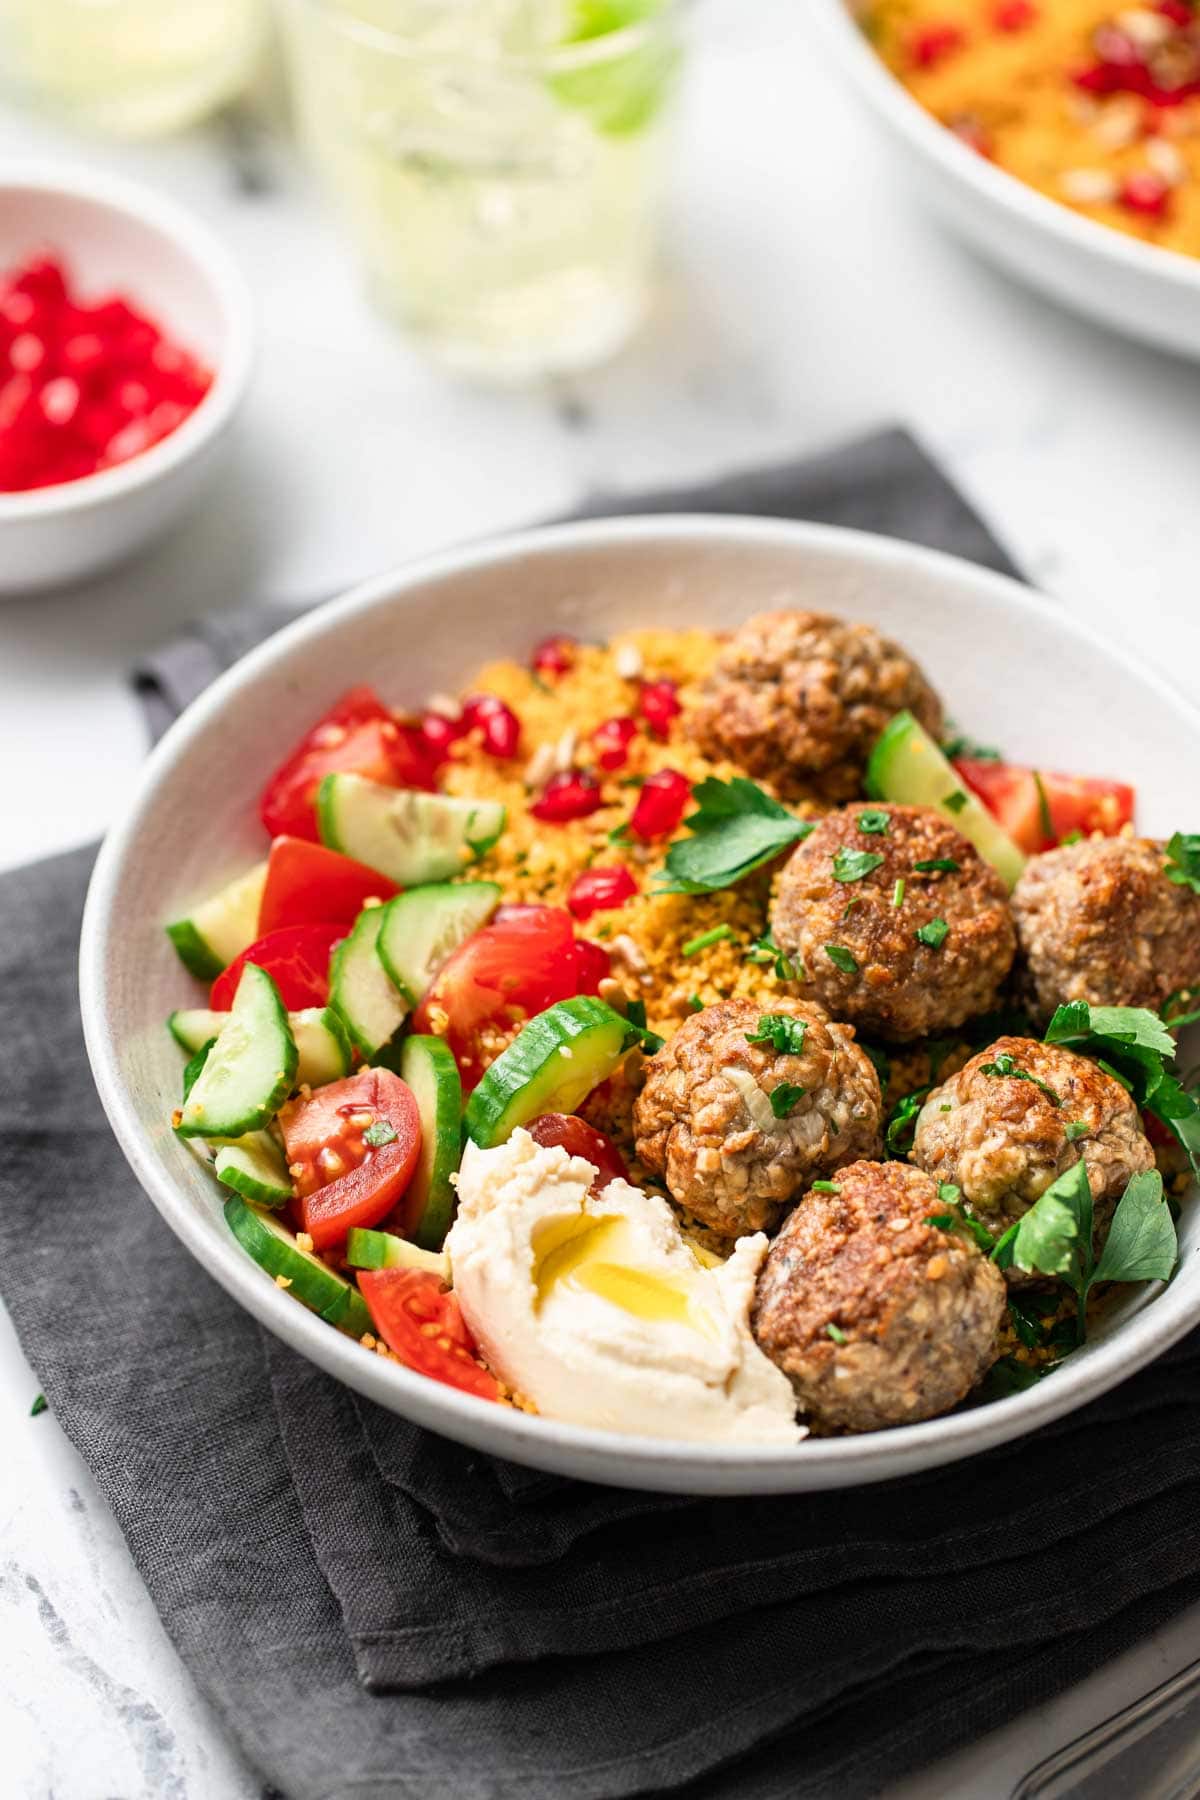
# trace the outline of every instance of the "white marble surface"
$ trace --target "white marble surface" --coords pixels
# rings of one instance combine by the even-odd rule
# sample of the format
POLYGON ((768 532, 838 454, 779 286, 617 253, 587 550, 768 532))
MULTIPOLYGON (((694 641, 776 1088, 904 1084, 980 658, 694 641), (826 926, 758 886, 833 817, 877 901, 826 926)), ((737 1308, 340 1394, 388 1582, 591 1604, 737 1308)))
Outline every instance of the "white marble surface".
MULTIPOLYGON (((243 265, 262 306, 261 365, 238 442, 204 509, 147 560, 83 591, 0 607, 0 761, 7 769, 0 866, 96 835, 122 807, 144 750, 140 720, 123 681, 132 657, 200 610, 250 596, 307 599, 425 549, 568 507, 585 489, 667 482, 824 444, 892 418, 916 426, 1039 583, 1200 696, 1195 496, 1200 487, 1200 370, 1080 323, 980 268, 919 213, 858 117, 812 57, 794 0, 709 0, 699 11, 670 225, 668 274, 653 324, 611 369, 551 392, 498 396, 448 384, 364 312, 338 245, 318 216, 286 141, 268 135, 240 149, 270 174, 270 194, 239 192, 231 133, 223 126, 156 148, 99 147, 0 113, 0 153, 92 158, 158 185, 211 219, 243 265)), ((27 1416, 37 1385, 7 1324, 0 1333, 0 1428, 5 1446, 0 1629, 0 1735, 5 1793, 62 1800, 240 1800, 260 1787, 182 1670, 84 1466, 49 1415, 27 1416)), ((1074 1691, 895 1791, 894 1800, 1001 1799, 1031 1763, 1200 1654, 1200 1617, 1190 1616, 1074 1691)))

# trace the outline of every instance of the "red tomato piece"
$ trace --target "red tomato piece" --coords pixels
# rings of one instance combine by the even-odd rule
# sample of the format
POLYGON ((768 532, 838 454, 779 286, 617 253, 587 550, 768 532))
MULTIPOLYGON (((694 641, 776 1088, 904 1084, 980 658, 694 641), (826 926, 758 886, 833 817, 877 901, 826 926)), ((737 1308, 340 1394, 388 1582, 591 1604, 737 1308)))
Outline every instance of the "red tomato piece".
POLYGON ((371 868, 322 846, 297 837, 277 837, 271 847, 257 926, 261 938, 286 926, 319 923, 338 923, 350 927, 369 898, 388 899, 399 893, 395 884, 371 868))
POLYGON ((590 939, 577 939, 574 948, 575 970, 575 984, 571 993, 598 995, 601 982, 611 974, 611 959, 607 950, 590 939))
POLYGON ((218 1012, 230 1010, 243 967, 250 961, 273 977, 283 1003, 289 1011, 325 1005, 329 996, 329 962, 333 946, 347 935, 344 923, 328 922, 288 926, 261 937, 237 957, 212 984, 209 1006, 218 1012))
POLYGON ((422 1142, 417 1102, 408 1086, 389 1070, 370 1068, 316 1090, 310 1097, 292 1100, 280 1111, 279 1122, 296 1194, 292 1207, 300 1229, 308 1233, 318 1251, 342 1242, 351 1227, 371 1228, 383 1220, 402 1196, 414 1172, 422 1142))
POLYGON ((359 1286, 380 1336, 405 1366, 429 1378, 486 1400, 499 1401, 500 1385, 482 1363, 455 1296, 432 1272, 401 1268, 359 1272, 359 1286))
POLYGON ((1022 850, 1034 854, 1053 846, 1075 831, 1087 836, 1096 830, 1112 836, 1133 820, 1136 797, 1133 787, 1113 780, 1042 771, 1004 763, 962 758, 954 764, 967 786, 975 792, 1022 850))
POLYGON ((638 891, 637 884, 629 870, 623 864, 582 870, 572 883, 567 896, 567 906, 576 919, 586 920, 598 911, 618 908, 638 891))
POLYGON ((285 835, 318 841, 315 800, 322 778, 332 772, 352 772, 388 785, 433 788, 435 764, 418 728, 397 724, 372 689, 363 685, 346 693, 303 738, 267 782, 260 801, 260 816, 271 837, 285 835))
POLYGON ((619 1150, 612 1139, 577 1116, 552 1113, 538 1117, 527 1127, 535 1142, 544 1146, 562 1146, 571 1156, 578 1156, 591 1163, 597 1172, 590 1191, 597 1195, 614 1179, 628 1179, 628 1171, 619 1150))

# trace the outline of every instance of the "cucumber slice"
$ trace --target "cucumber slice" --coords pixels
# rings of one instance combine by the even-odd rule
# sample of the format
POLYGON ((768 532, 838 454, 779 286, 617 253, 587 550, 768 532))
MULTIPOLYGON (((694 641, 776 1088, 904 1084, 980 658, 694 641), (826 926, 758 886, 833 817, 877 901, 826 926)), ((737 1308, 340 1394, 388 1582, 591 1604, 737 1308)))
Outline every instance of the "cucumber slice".
POLYGON ((360 914, 351 932, 335 950, 331 964, 331 1003, 344 1024, 352 1043, 366 1061, 371 1061, 402 1025, 409 1009, 388 976, 378 955, 378 939, 383 919, 384 907, 367 907, 360 914))
POLYGON ((403 888, 445 880, 462 872, 463 868, 493 846, 504 829, 506 809, 497 802, 472 800, 414 790, 395 789, 353 774, 333 772, 322 780, 317 799, 318 822, 322 843, 384 874, 403 888))
POLYGON ((438 883, 414 888, 387 903, 379 936, 379 955, 392 981, 411 1005, 416 1006, 451 953, 491 918, 502 896, 499 884, 489 882, 438 883))
POLYGON ((231 1231, 255 1262, 273 1278, 282 1276, 288 1284, 287 1291, 320 1316, 356 1338, 373 1328, 367 1307, 358 1289, 311 1253, 301 1249, 293 1233, 272 1214, 246 1202, 240 1194, 232 1194, 225 1203, 224 1214, 231 1231))
POLYGON ((272 1208, 280 1208, 293 1198, 294 1190, 283 1153, 275 1138, 268 1131, 257 1131, 233 1143, 223 1144, 217 1150, 213 1166, 218 1180, 249 1201, 272 1208))
POLYGON ((405 1218, 412 1221, 411 1232, 414 1242, 427 1250, 440 1250, 453 1216, 456 1196, 451 1178, 459 1168, 462 1137, 462 1086, 454 1056, 441 1038, 417 1035, 406 1040, 400 1053, 399 1074, 414 1094, 420 1116, 421 1148, 419 1160, 405 1197, 405 1218))
MULTIPOLYGON (((353 1057, 351 1042, 341 1018, 332 1007, 306 1009, 288 1015, 289 1024, 299 1056, 296 1078, 297 1085, 320 1086, 344 1077, 351 1072, 353 1057)), ((171 1034, 184 1050, 193 1054, 220 1035, 230 1017, 230 1013, 199 1009, 182 1009, 171 1014, 167 1022, 171 1034)))
POLYGON ((1016 885, 1027 859, 999 823, 963 783, 939 747, 910 712, 903 711, 891 720, 871 751, 866 773, 866 791, 872 798, 932 808, 949 821, 999 873, 1010 890, 1016 885))
POLYGON ((177 1128, 183 1136, 239 1138, 266 1125, 293 1087, 299 1057, 277 989, 269 975, 255 965, 247 964, 240 978, 229 1020, 210 1051, 178 1117, 177 1128))
POLYGON ((629 1022, 605 1003, 592 997, 582 996, 553 1005, 527 1023, 512 1044, 491 1064, 468 1101, 465 1118, 466 1134, 483 1148, 505 1141, 514 1129, 547 1112, 572 1113, 591 1090, 614 1072, 631 1040, 629 1022))
POLYGON ((347 1263, 352 1267, 372 1270, 402 1267, 433 1273, 448 1284, 450 1280, 450 1262, 444 1252, 434 1252, 389 1233, 353 1227, 348 1234, 345 1253, 347 1263))
POLYGON ((166 926, 166 931, 182 961, 191 973, 201 980, 211 981, 256 939, 259 911, 268 865, 264 860, 194 909, 190 914, 166 926))

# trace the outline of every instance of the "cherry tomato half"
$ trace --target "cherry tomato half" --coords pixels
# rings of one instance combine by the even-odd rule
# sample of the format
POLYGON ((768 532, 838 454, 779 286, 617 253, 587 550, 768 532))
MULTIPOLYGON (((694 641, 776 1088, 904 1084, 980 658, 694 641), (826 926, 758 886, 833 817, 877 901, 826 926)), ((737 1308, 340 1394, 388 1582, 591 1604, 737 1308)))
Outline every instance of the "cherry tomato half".
POLYGON ((283 1004, 290 1011, 325 1005, 329 996, 329 961, 333 946, 346 935, 346 926, 338 921, 284 927, 261 937, 237 957, 212 984, 209 1006, 216 1011, 230 1011, 243 967, 248 962, 253 962, 271 976, 279 990, 283 1004))
POLYGON ((259 912, 258 929, 261 937, 291 924, 338 923, 351 926, 368 898, 391 899, 399 890, 386 877, 364 865, 323 846, 298 838, 283 835, 273 841, 268 861, 267 876, 259 912))
POLYGON ((433 789, 436 763, 418 727, 398 724, 369 686, 349 690, 311 729, 270 778, 260 799, 260 816, 271 837, 285 835, 318 841, 315 798, 322 778, 332 772, 351 772, 388 785, 433 789))
POLYGON ((476 1347, 463 1318, 457 1299, 433 1273, 413 1269, 393 1268, 359 1273, 359 1285, 378 1332, 399 1360, 412 1370, 462 1391, 493 1402, 500 1399, 500 1386, 479 1360, 476 1347))
POLYGON ((535 1142, 546 1147, 560 1145, 571 1155, 581 1157, 594 1167, 596 1174, 590 1191, 597 1195, 614 1179, 628 1180, 628 1171, 619 1150, 612 1139, 575 1115, 549 1113, 538 1117, 531 1122, 528 1129, 535 1142))
POLYGON ((418 1108, 411 1090, 392 1071, 372 1068, 314 1091, 310 1097, 293 1100, 280 1111, 279 1120, 296 1194, 293 1209, 300 1228, 311 1236, 316 1251, 342 1242, 351 1227, 370 1228, 380 1223, 400 1199, 412 1176, 422 1144, 418 1108))

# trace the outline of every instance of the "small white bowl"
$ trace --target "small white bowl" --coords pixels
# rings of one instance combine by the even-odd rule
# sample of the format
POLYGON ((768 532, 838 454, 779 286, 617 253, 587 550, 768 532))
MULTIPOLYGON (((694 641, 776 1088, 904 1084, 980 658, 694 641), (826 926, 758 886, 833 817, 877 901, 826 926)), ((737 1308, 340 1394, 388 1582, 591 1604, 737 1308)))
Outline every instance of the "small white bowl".
POLYGON ((898 154, 911 181, 924 200, 978 253, 1057 301, 1126 334, 1200 360, 1200 259, 1145 243, 1058 204, 969 149, 918 104, 880 59, 854 20, 855 7, 846 0, 814 0, 810 12, 816 36, 898 154))
POLYGON ((246 389, 252 359, 253 313, 248 288, 226 252, 202 225, 156 194, 113 178, 50 165, 0 164, 0 269, 8 270, 43 247, 62 255, 72 282, 87 300, 120 291, 215 373, 211 389, 185 421, 161 442, 117 467, 52 487, 0 495, 0 597, 76 582, 125 559, 168 528, 199 492, 246 389))

